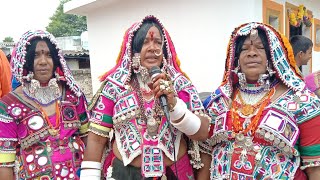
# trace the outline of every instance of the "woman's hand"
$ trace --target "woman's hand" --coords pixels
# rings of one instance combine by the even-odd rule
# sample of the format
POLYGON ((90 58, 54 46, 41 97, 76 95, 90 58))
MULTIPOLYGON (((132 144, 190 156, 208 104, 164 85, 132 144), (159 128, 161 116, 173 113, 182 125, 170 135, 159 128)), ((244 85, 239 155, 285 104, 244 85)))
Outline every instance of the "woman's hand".
POLYGON ((151 84, 149 84, 150 89, 152 89, 154 93, 155 98, 159 98, 161 95, 165 95, 169 104, 170 107, 174 107, 176 103, 175 92, 173 87, 173 83, 168 77, 165 73, 161 73, 154 78, 153 79, 151 84))

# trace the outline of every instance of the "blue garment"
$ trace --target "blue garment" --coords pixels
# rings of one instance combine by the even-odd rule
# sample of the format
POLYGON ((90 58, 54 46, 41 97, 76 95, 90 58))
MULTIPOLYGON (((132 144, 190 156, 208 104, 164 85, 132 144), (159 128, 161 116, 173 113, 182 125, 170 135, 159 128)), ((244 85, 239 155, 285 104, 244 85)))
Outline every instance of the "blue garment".
POLYGON ((20 82, 16 79, 17 78, 13 76, 12 79, 12 90, 14 90, 19 86, 21 85, 20 82))

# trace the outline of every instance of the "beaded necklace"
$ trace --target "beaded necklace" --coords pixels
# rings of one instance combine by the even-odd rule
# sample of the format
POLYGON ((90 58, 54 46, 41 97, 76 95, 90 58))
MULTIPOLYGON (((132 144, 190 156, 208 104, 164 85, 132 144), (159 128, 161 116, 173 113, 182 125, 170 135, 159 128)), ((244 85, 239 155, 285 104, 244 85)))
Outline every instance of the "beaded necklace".
POLYGON ((247 94, 251 94, 255 95, 260 93, 266 90, 266 88, 271 88, 275 86, 278 82, 278 80, 276 79, 271 83, 270 87, 267 87, 263 85, 259 85, 258 83, 254 84, 247 84, 247 86, 245 87, 243 87, 238 84, 237 87, 240 91, 247 94))
POLYGON ((239 133, 245 134, 249 132, 250 131, 253 135, 257 128, 258 122, 261 116, 264 109, 269 103, 271 99, 275 92, 275 87, 273 87, 257 104, 253 105, 246 104, 241 97, 238 89, 237 89, 232 102, 231 116, 233 120, 232 126, 234 130, 234 132, 239 133), (244 129, 243 128, 243 122, 241 123, 240 121, 239 114, 238 110, 241 109, 241 113, 244 113, 248 115, 252 114, 254 111, 259 105, 259 108, 257 113, 253 118, 253 119, 248 126, 244 129), (237 95, 238 96, 239 96, 240 102, 239 104, 236 100, 237 95))
POLYGON ((138 97, 140 110, 141 112, 141 117, 140 117, 145 123, 146 121, 148 135, 152 136, 156 136, 158 131, 158 128, 161 121, 161 116, 162 118, 164 114, 159 105, 159 104, 156 99, 154 99, 154 103, 152 109, 153 113, 147 116, 146 114, 147 114, 144 106, 145 102, 141 92, 140 87, 138 80, 136 76, 134 76, 132 86, 133 88, 136 92, 138 97))

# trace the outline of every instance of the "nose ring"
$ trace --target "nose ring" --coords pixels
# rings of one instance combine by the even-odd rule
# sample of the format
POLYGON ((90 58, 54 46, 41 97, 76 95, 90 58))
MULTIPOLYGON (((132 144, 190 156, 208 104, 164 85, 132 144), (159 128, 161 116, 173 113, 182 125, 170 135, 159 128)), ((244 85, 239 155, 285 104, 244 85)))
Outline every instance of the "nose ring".
POLYGON ((156 49, 158 50, 154 50, 155 57, 156 56, 158 57, 162 55, 162 50, 160 49, 156 49))

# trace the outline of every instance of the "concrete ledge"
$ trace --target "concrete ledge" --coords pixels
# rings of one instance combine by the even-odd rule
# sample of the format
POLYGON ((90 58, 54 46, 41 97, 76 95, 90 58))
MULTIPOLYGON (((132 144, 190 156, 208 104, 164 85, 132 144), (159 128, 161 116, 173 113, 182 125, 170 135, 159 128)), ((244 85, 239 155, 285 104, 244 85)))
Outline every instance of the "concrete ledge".
POLYGON ((99 8, 105 7, 114 2, 119 1, 117 0, 73 0, 64 4, 64 13, 69 14, 75 14, 80 15, 87 16, 89 12, 93 11, 99 8))

